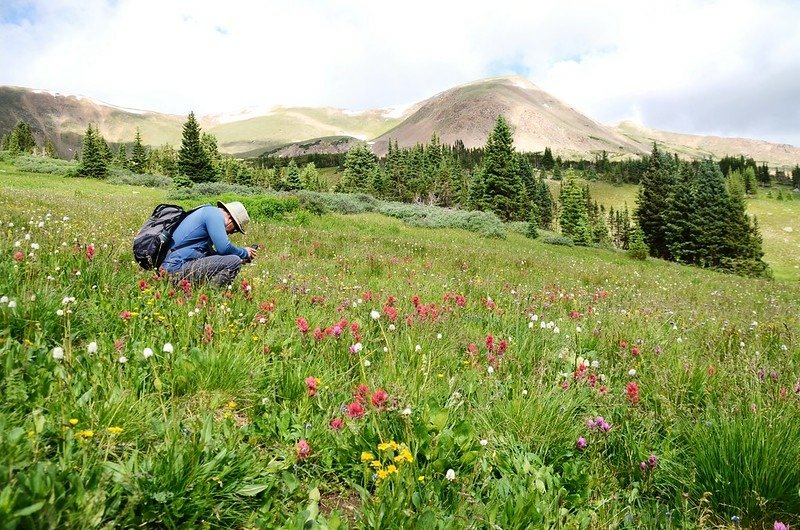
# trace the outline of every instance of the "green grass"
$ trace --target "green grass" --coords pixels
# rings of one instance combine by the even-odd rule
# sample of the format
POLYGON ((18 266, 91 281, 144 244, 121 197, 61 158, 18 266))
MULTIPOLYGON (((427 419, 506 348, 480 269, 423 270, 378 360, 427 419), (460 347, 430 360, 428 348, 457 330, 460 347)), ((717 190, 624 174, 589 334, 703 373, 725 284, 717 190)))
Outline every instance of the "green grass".
POLYGON ((6 528, 181 527, 223 528, 523 528, 726 528, 737 515, 745 528, 770 528, 777 519, 797 526, 796 446, 788 442, 800 413, 800 283, 746 279, 653 260, 635 261, 616 251, 548 245, 509 230, 506 240, 483 238, 462 229, 423 229, 374 213, 314 216, 299 212, 251 224, 245 241, 265 246, 228 290, 197 285, 185 289, 137 268, 131 257, 131 238, 165 191, 19 172, 0 163, 0 298, 0 362, 0 520, 6 528), (364 395, 364 417, 350 417, 342 408, 351 406, 364 395), (586 426, 599 415, 610 423, 608 432, 586 426), (380 388, 387 393, 386 403, 374 405, 380 388), (310 446, 308 457, 298 451, 301 440, 310 446))

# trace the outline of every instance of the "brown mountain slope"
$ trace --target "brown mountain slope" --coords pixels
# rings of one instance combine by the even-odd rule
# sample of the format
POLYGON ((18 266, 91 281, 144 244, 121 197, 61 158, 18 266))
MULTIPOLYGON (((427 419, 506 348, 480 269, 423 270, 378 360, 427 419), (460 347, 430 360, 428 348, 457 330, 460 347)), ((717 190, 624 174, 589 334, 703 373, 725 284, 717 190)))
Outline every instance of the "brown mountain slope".
POLYGON ((422 103, 417 111, 399 125, 374 140, 373 149, 378 155, 386 152, 389 139, 396 140, 401 147, 428 142, 435 131, 443 143, 450 144, 460 139, 467 148, 483 146, 499 115, 503 115, 514 130, 514 145, 518 151, 542 151, 547 147, 564 158, 585 157, 605 150, 612 155, 636 155, 648 152, 646 146, 630 139, 611 128, 594 121, 540 89, 525 78, 514 76, 488 79, 456 87, 436 95, 422 103))
POLYGON ((82 144, 82 140, 89 123, 95 124, 108 143, 133 142, 137 126, 146 144, 156 146, 168 142, 174 144, 180 140, 185 117, 116 107, 78 96, 70 96, 16 87, 0 87, 0 133, 12 130, 18 121, 22 120, 30 126, 39 145, 44 145, 46 137, 52 140, 61 158, 71 159, 82 144))

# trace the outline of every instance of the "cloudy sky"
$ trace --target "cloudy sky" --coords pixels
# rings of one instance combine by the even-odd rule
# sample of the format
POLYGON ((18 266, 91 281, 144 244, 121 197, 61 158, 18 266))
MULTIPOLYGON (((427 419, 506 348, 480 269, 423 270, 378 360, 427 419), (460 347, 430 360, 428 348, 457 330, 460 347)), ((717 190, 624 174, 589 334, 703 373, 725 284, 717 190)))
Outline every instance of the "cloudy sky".
POLYGON ((190 110, 200 115, 282 105, 329 106, 355 110, 403 105, 419 101, 459 84, 497 75, 521 74, 551 94, 603 124, 632 119, 647 127, 677 132, 754 138, 800 146, 800 0, 685 0, 646 2, 639 0, 569 0, 417 1, 381 2, 369 0, 0 0, 0 85, 14 85, 88 97, 119 106, 186 115, 190 110))

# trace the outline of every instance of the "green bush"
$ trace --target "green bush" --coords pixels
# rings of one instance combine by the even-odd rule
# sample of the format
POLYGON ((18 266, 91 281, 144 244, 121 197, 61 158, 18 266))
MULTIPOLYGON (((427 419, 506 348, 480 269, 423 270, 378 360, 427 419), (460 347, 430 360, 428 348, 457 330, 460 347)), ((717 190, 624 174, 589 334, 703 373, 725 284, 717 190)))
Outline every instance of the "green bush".
POLYGON ((547 236, 542 238, 542 242, 553 245, 560 245, 572 247, 574 244, 573 240, 569 237, 556 235, 547 236))
POLYGON ((78 166, 78 162, 31 155, 20 155, 14 158, 14 164, 20 171, 61 175, 66 176, 78 166))
POLYGON ((172 179, 166 176, 146 174, 138 174, 117 168, 111 168, 109 172, 110 174, 106 182, 113 184, 120 184, 149 187, 154 188, 168 188, 172 183, 172 179))

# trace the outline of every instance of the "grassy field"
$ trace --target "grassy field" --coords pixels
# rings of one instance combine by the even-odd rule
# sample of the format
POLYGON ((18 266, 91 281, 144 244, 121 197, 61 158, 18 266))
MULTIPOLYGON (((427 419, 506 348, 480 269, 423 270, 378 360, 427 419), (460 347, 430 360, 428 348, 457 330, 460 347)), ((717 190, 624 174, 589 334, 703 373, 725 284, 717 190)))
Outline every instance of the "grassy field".
MULTIPOLYGON (((313 216, 301 213, 253 225, 236 243, 261 243, 265 249, 228 289, 178 284, 138 268, 131 257, 131 238, 165 191, 17 172, 11 165, 0 166, 0 527, 18 528, 772 528, 775 521, 800 525, 800 381, 800 282, 752 280, 650 260, 638 263, 615 251, 553 246, 509 232, 507 239, 484 239, 462 230, 426 230, 375 214, 313 216)), ((782 217, 796 204, 757 199, 751 205, 782 217)), ((598 197, 611 197, 617 188, 597 189, 598 197)))

